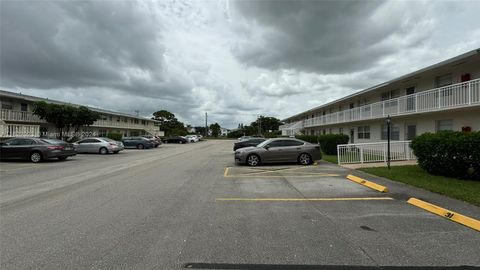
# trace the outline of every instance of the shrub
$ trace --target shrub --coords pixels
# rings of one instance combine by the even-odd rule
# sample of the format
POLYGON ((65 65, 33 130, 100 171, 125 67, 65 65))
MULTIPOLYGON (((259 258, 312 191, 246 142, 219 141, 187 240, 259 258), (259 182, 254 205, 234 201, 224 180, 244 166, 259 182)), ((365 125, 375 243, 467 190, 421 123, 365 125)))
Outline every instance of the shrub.
POLYGON ((340 144, 347 144, 349 140, 349 136, 348 135, 340 134, 329 134, 325 135, 322 135, 318 136, 314 135, 299 135, 295 137, 297 138, 311 143, 320 144, 322 150, 324 154, 331 155, 336 155, 337 153, 337 145, 340 144))
POLYGON ((107 138, 109 138, 113 140, 120 141, 122 140, 122 134, 120 133, 108 133, 107 136, 107 138))
POLYGON ((337 145, 342 144, 347 144, 349 141, 349 136, 344 134, 329 134, 325 135, 318 136, 318 140, 321 146, 323 152, 328 155, 337 155, 337 145))
POLYGON ((415 138, 412 142, 412 148, 418 160, 418 163, 421 168, 432 174, 459 178, 480 180, 480 132, 471 132, 467 133, 451 132, 425 133, 415 138))
POLYGON ((318 136, 314 135, 296 135, 298 136, 294 136, 298 139, 308 142, 318 144, 318 136))

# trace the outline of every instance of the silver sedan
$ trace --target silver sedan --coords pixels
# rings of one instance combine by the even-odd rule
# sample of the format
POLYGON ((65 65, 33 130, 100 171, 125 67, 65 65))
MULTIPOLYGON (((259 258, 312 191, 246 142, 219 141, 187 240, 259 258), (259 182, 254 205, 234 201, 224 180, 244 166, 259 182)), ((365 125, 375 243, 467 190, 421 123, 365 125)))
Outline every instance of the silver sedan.
POLYGON ((321 154, 319 144, 312 144, 301 140, 290 138, 276 138, 274 139, 270 139, 263 142, 256 146, 243 148, 235 151, 235 162, 244 163, 251 166, 256 166, 262 163, 298 162, 303 165, 309 165, 315 160, 321 160, 321 154))
POLYGON ((85 138, 81 140, 74 143, 74 146, 78 154, 79 153, 97 153, 102 154, 113 153, 117 153, 124 150, 124 146, 122 142, 119 142, 108 138, 102 137, 88 137, 90 138, 85 138))

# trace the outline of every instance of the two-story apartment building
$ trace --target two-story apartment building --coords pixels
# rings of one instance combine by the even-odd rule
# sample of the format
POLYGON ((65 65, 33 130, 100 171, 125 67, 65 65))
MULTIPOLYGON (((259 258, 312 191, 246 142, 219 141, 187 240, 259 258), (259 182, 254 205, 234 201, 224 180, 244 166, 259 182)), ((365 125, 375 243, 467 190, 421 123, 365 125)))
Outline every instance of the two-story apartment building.
MULTIPOLYGON (((50 137, 57 132, 55 126, 41 119, 32 113, 33 107, 33 103, 37 101, 44 101, 49 103, 62 104, 68 104, 74 106, 81 106, 79 105, 53 100, 0 90, 0 137, 31 136, 33 137, 46 136, 50 137)), ((80 136, 105 136, 109 133, 113 132, 123 134, 123 136, 133 136, 145 134, 159 135, 159 130, 158 121, 138 116, 91 107, 86 107, 101 114, 101 118, 92 125, 81 129, 80 136)))
POLYGON ((392 125, 391 134, 392 140, 410 140, 422 133, 443 130, 472 130, 476 131, 480 130, 480 48, 389 81, 355 93, 326 104, 307 110, 283 120, 285 124, 280 127, 282 135, 309 134, 346 134, 350 136, 350 143, 359 143, 376 142, 386 140, 387 136, 386 118, 390 116, 392 125))

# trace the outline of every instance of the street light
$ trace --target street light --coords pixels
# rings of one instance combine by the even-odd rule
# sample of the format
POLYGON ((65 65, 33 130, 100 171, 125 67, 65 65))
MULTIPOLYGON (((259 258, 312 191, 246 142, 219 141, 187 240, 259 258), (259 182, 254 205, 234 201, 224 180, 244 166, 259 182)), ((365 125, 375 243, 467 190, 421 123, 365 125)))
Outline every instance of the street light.
POLYGON ((391 119, 389 114, 386 119, 387 127, 387 164, 389 171, 390 169, 390 160, 391 162, 390 149, 391 133, 390 131, 391 119))

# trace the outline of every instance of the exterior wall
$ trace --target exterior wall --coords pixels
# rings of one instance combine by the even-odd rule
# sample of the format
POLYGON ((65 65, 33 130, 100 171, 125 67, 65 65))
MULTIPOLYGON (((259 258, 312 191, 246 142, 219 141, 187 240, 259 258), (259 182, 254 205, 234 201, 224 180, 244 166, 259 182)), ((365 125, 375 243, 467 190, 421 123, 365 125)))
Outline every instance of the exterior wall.
MULTIPOLYGON (((342 115, 332 115, 332 119, 325 116, 326 122, 317 117, 314 121, 308 119, 342 111, 344 116, 356 112, 360 112, 360 109, 349 111, 351 104, 356 108, 382 101, 382 94, 395 91, 394 99, 406 96, 408 87, 415 87, 415 93, 419 93, 437 88, 437 77, 450 74, 451 78, 451 84, 461 83, 463 74, 470 74, 471 86, 461 84, 450 90, 444 91, 453 91, 459 95, 451 97, 455 102, 456 98, 463 100, 463 89, 471 89, 465 87, 478 87, 468 91, 473 96, 469 98, 471 104, 460 103, 453 108, 450 104, 440 108, 440 92, 436 90, 430 92, 426 95, 414 99, 415 110, 399 113, 396 108, 392 107, 395 111, 392 121, 406 121, 411 124, 417 124, 417 135, 427 131, 434 132, 436 128, 436 120, 447 119, 453 119, 454 130, 461 130, 461 126, 469 126, 474 130, 479 130, 480 120, 480 106, 477 96, 474 101, 473 94, 478 95, 478 91, 480 75, 480 52, 478 49, 475 54, 471 54, 467 57, 457 59, 430 68, 423 71, 404 76, 373 89, 338 101, 326 106, 310 110, 287 119, 285 123, 292 123, 283 127, 294 126, 294 122, 305 121, 305 134, 329 134, 331 129, 333 133, 340 133, 339 128, 343 128, 343 133, 350 135, 350 129, 355 127, 355 143, 380 141, 381 125, 371 125, 371 139, 357 139, 358 126, 368 123, 383 122, 381 112, 382 106, 380 106, 380 115, 376 114, 375 117, 362 116, 358 118, 337 118, 342 115), (419 107, 428 97, 428 102, 439 101, 439 108, 430 109, 420 114, 408 114, 417 112, 417 100, 419 107), (350 122, 338 123, 350 119, 355 119, 350 122), (376 118, 376 120, 360 120, 360 119, 376 118)), ((401 139, 405 137, 405 122, 399 125, 401 139)), ((372 110, 383 103, 378 103, 366 108, 372 110)), ((384 105, 384 115, 389 114, 386 110, 388 104, 384 105)), ((401 99, 403 106, 406 106, 407 99, 401 99)), ((289 132, 282 130, 282 135, 289 132)), ((420 106, 418 111, 423 111, 420 106)), ((451 96, 445 96, 445 100, 451 96)))
MULTIPOLYGON (((51 134, 58 133, 58 131, 54 126, 32 114, 33 108, 33 101, 9 96, 0 95, 1 120, 3 120, 0 137, 20 136, 28 136, 29 131, 33 131, 30 136, 37 136, 45 135, 45 131, 51 134), (26 105, 26 111, 24 105, 22 110, 22 103, 26 105)), ((97 136, 103 133, 117 132, 127 136, 140 135, 148 133, 155 135, 159 134, 159 127, 155 125, 155 122, 149 119, 136 117, 131 117, 119 114, 111 113, 100 111, 102 117, 89 127, 81 127, 80 134, 92 134, 88 136, 97 136)))
MULTIPOLYGON (((427 132, 437 132, 437 120, 452 120, 452 131, 461 131, 463 127, 469 126, 474 131, 480 131, 480 107, 473 107, 475 108, 461 109, 444 112, 437 112, 421 114, 411 115, 403 117, 394 117, 390 120, 392 125, 397 125, 399 129, 399 141, 408 140, 406 125, 416 125, 416 134, 417 136, 427 132)), ((364 121, 337 125, 329 127, 321 127, 307 128, 306 130, 307 134, 311 134, 312 129, 316 135, 324 134, 323 133, 324 128, 328 135, 331 128, 333 134, 339 134, 341 129, 343 129, 343 134, 350 135, 350 130, 354 128, 354 143, 367 143, 383 141, 381 137, 382 124, 383 126, 385 124, 385 120, 372 120, 368 121, 364 121), (370 126, 370 139, 358 139, 358 126, 370 126)))

